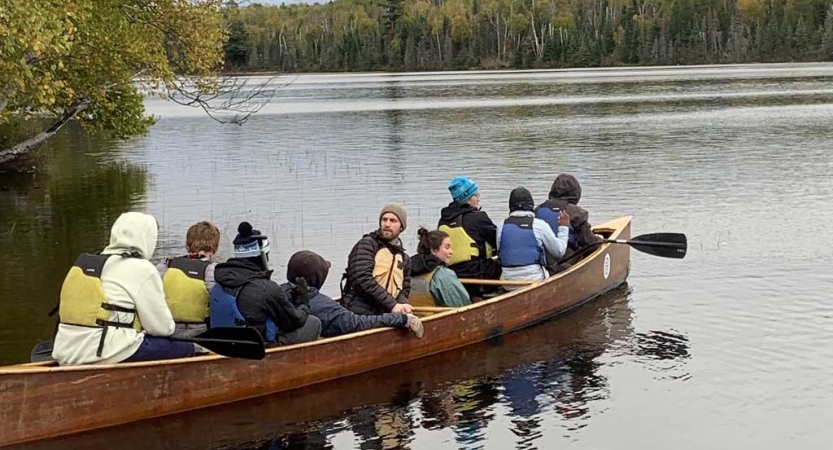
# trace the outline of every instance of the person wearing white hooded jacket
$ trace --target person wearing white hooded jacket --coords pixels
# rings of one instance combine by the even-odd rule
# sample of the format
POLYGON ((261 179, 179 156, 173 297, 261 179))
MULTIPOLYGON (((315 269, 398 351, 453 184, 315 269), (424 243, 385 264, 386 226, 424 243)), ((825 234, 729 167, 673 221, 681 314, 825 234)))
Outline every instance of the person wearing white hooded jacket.
POLYGON ((107 258, 100 270, 100 283, 109 311, 108 323, 133 324, 137 315, 141 326, 141 332, 132 326, 94 326, 65 323, 74 314, 63 300, 73 298, 73 289, 80 285, 70 282, 69 274, 62 290, 61 321, 54 342, 52 357, 62 365, 109 364, 123 362, 186 357, 194 354, 194 344, 170 340, 163 337, 173 335, 175 324, 165 300, 162 281, 156 268, 149 260, 153 254, 157 242, 158 226, 156 220, 150 215, 134 212, 121 214, 111 229, 110 243, 100 254, 113 256, 107 258))

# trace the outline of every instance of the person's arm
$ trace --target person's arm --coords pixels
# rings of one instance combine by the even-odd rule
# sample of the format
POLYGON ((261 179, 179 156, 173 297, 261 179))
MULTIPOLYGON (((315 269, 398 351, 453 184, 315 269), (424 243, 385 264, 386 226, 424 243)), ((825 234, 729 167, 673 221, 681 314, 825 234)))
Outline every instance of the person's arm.
POLYGON ((536 232, 538 232, 548 256, 556 261, 562 258, 566 252, 568 241, 568 237, 569 229, 567 225, 559 225, 557 236, 547 223, 539 219, 535 219, 533 226, 536 232))
POLYGON ((168 306, 166 302, 161 278, 154 272, 148 276, 138 289, 133 299, 137 313, 143 328, 149 335, 163 337, 172 335, 175 330, 175 324, 168 306))
POLYGON ((373 277, 373 269, 375 265, 375 255, 377 248, 373 239, 368 237, 359 241, 353 249, 348 257, 347 280, 352 290, 366 301, 376 303, 388 311, 392 310, 397 304, 397 302, 373 277))
MULTIPOLYGON (((497 237, 498 228, 492 220, 491 220, 486 212, 480 211, 478 215, 478 229, 481 230, 482 236, 486 242, 490 244, 495 250, 498 248, 497 237)), ((493 255, 487 255, 487 257, 491 257, 493 255)))
POLYGON ((589 216, 587 212, 577 217, 572 219, 573 231, 577 237, 579 246, 582 247, 601 240, 599 236, 593 233, 592 228, 588 220, 589 216))
POLYGON ((445 268, 440 268, 435 272, 429 287, 431 293, 441 306, 452 307, 460 307, 472 304, 468 293, 463 285, 452 270, 445 268))
POLYGON ((273 319, 281 332, 290 332, 299 328, 305 324, 309 310, 308 304, 293 305, 284 289, 275 283, 270 281, 266 284, 265 288, 267 316, 273 319))
POLYGON ((205 284, 209 294, 213 289, 216 283, 215 276, 214 276, 217 263, 211 263, 206 267, 205 274, 205 284))

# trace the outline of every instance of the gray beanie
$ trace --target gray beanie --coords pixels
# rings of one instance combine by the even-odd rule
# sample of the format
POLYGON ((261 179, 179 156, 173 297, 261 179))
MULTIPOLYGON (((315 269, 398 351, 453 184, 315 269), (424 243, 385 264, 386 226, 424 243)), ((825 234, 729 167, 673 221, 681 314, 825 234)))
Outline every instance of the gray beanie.
POLYGON ((392 213, 397 216, 401 223, 403 232, 407 226, 407 211, 405 207, 402 203, 392 202, 385 205, 382 210, 379 216, 380 223, 382 216, 386 213, 392 213))

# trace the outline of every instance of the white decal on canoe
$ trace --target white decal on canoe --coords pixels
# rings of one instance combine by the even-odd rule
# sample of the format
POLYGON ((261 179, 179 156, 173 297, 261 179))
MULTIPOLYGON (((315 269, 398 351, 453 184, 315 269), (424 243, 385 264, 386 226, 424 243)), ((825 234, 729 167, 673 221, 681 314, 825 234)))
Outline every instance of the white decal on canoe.
POLYGON ((610 273, 610 269, 611 263, 609 254, 605 254, 604 265, 604 269, 603 273, 605 279, 608 279, 610 273))

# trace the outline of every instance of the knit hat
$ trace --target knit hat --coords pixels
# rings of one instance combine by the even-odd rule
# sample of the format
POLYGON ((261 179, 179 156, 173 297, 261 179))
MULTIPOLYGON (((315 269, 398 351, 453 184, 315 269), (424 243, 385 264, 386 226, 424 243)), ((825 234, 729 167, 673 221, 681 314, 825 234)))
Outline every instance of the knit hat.
POLYGON ((458 202, 462 202, 466 201, 475 195, 479 190, 479 186, 466 176, 459 176, 452 180, 448 187, 448 189, 452 196, 453 201, 458 202))
POLYGON ((534 211, 534 201, 531 192, 523 187, 518 187, 511 191, 509 199, 509 206, 510 212, 517 211, 534 211))
POLYGON ((291 282, 295 282, 296 278, 301 277, 305 279, 309 286, 320 290, 325 282, 330 268, 332 264, 316 253, 309 251, 299 251, 292 255, 287 265, 287 280, 291 282))
POLYGON ((384 206, 379 216, 379 220, 381 223, 382 216, 387 213, 392 213, 397 216, 402 226, 403 232, 407 226, 407 211, 405 207, 402 203, 394 202, 390 202, 384 206))
POLYGON ((250 223, 244 221, 239 224, 238 229, 238 233, 233 242, 235 258, 241 258, 260 257, 262 251, 257 241, 262 241, 262 249, 263 253, 268 253, 270 249, 268 240, 259 230, 255 230, 250 223))

